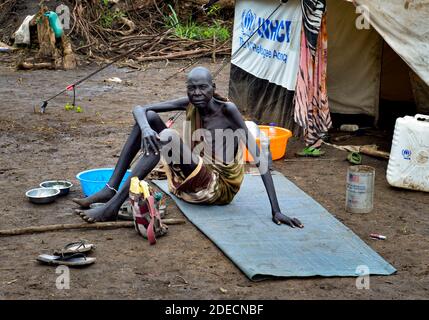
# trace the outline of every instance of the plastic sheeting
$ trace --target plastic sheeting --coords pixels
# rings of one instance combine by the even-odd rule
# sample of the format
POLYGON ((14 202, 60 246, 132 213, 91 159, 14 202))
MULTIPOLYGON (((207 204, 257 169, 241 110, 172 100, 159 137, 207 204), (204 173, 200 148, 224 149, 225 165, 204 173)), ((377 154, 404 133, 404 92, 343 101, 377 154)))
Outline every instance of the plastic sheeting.
POLYGON ((300 47, 300 35, 302 23, 302 12, 300 4, 300 0, 291 0, 279 7, 279 2, 270 0, 259 0, 255 1, 245 0, 237 0, 235 6, 234 28, 232 46, 232 64, 237 66, 259 78, 268 80, 271 82, 291 90, 295 89, 296 81, 298 70, 300 47))
MULTIPOLYGON (((384 90, 384 98, 404 101, 406 96, 405 87, 408 74, 398 77, 392 74, 398 75, 400 64, 382 60, 389 57, 383 57, 383 39, 405 62, 413 71, 410 78, 417 109, 420 113, 429 113, 429 0, 416 0, 412 1, 396 0, 356 0, 355 5, 366 5, 357 10, 353 3, 343 0, 328 0, 327 9, 328 35, 328 93, 331 112, 345 114, 365 114, 378 118, 379 113, 380 87, 384 90), (362 16, 357 11, 369 16, 370 30, 356 28, 356 22, 362 16), (382 87, 380 83, 383 62, 385 67, 383 71, 385 76, 382 87), (401 91, 396 90, 402 83, 404 87, 401 91), (391 81, 392 76, 398 82, 391 81), (385 77, 390 77, 388 84, 385 77)), ((235 102, 241 110, 253 120, 265 123, 275 122, 292 130, 296 128, 293 119, 292 101, 294 92, 252 75, 244 70, 232 65, 231 69, 230 92, 230 99, 235 102)), ((285 70, 278 69, 279 74, 285 70)))
POLYGON ((380 89, 380 99, 398 102, 414 102, 412 86, 410 79, 410 74, 412 71, 406 63, 389 47, 385 41, 383 45, 382 66, 380 89))
POLYGON ((356 13, 356 9, 353 4, 345 1, 332 0, 328 0, 327 22, 328 26, 328 93, 330 110, 334 113, 349 114, 366 114, 374 117, 378 114, 382 45, 382 39, 374 29, 365 30, 357 30, 355 23, 357 17, 356 13))
POLYGON ((298 129, 293 119, 293 102, 294 92, 263 79, 258 78, 238 67, 232 64, 231 67, 229 89, 229 97, 238 107, 247 119, 261 123, 266 124, 273 122, 280 126, 287 128, 292 131, 298 129))
MULTIPOLYGON (((230 204, 222 206, 213 206, 189 204, 173 196, 180 209, 192 223, 196 225, 229 258, 252 280, 260 280, 274 276, 278 277, 341 276, 357 277, 363 274, 388 275, 395 273, 395 269, 348 228, 341 223, 317 202, 278 172, 274 172, 273 179, 277 192, 280 207, 283 211, 301 220, 306 228, 301 229, 275 225, 271 220, 271 213, 269 201, 261 177, 257 175, 246 175, 239 192, 230 204)), ((168 192, 167 181, 152 181, 164 191, 168 192)))
POLYGON ((32 19, 33 19, 34 15, 28 15, 24 20, 18 29, 15 33, 15 39, 14 43, 17 44, 25 44, 29 45, 30 43, 30 33, 29 24, 32 19))
POLYGON ((429 86, 413 72, 412 71, 410 76, 411 80, 412 86, 415 102, 416 102, 417 111, 418 113, 427 114, 429 115, 429 86))
POLYGON ((425 83, 429 85, 429 0, 415 0, 411 1, 397 0, 355 0, 356 4, 365 6, 364 14, 369 20, 371 24, 390 46, 411 68, 425 83))

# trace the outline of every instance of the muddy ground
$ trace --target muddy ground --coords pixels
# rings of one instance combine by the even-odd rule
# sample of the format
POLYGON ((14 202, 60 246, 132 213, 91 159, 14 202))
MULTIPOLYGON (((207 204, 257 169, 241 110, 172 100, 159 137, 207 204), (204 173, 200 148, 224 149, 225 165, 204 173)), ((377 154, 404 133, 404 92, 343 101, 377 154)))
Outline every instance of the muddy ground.
MULTIPOLYGON (((371 214, 348 214, 344 208, 346 171, 348 167, 344 152, 329 148, 323 159, 296 159, 293 153, 303 146, 296 138, 289 142, 286 161, 275 161, 275 167, 320 203, 396 268, 398 274, 387 277, 370 277, 370 290, 356 290, 355 278, 317 278, 269 280, 255 283, 247 279, 222 252, 189 222, 184 225, 170 227, 170 234, 151 247, 131 229, 96 231, 68 231, 0 238, 0 299, 101 299, 105 298, 126 299, 398 299, 418 299, 429 298, 429 195, 424 193, 395 189, 388 186, 385 177, 387 162, 364 156, 364 163, 376 167, 375 209, 371 214), (55 285, 56 277, 55 268, 38 264, 35 259, 39 253, 46 253, 71 241, 84 238, 96 244, 97 264, 84 269, 71 269, 70 290, 58 290, 55 285), (371 240, 368 235, 374 231, 388 236, 386 241, 371 240)), ((78 88, 78 102, 84 109, 83 114, 64 110, 64 105, 72 99, 64 94, 50 104, 45 115, 33 114, 33 106, 66 85, 95 69, 90 66, 82 66, 76 71, 48 71, 16 72, 3 62, 0 66, 0 205, 0 229, 62 223, 78 223, 82 221, 72 213, 76 206, 70 199, 82 194, 75 176, 78 172, 91 168, 113 166, 133 123, 131 109, 136 105, 182 96, 184 92, 183 73, 165 82, 164 80, 189 62, 179 62, 148 64, 140 71, 111 67, 91 79, 78 88), (25 191, 48 179, 70 179, 75 185, 70 195, 50 205, 35 205, 28 202, 24 195, 25 191), (127 84, 107 84, 102 80, 114 76, 126 80, 127 84)), ((390 138, 359 137, 349 143, 377 143, 388 146, 390 138)), ((221 93, 227 93, 229 71, 226 67, 216 81, 221 93)), ((184 217, 171 201, 168 206, 169 217, 184 217)), ((208 60, 201 60, 200 64, 214 70, 218 68, 208 60)))

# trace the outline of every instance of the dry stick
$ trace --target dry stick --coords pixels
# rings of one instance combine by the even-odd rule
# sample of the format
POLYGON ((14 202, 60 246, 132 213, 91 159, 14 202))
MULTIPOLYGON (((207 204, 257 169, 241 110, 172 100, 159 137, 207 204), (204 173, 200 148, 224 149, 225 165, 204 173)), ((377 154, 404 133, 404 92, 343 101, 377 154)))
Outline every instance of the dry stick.
MULTIPOLYGON (((129 228, 134 228, 134 221, 125 221, 123 222, 103 222, 91 223, 69 224, 65 224, 49 225, 39 226, 20 228, 5 230, 0 230, 0 237, 19 235, 37 233, 66 230, 77 229, 106 229, 129 228)), ((172 225, 185 224, 187 221, 180 219, 163 219, 162 222, 167 225, 172 225)))
POLYGON ((326 161, 344 161, 344 159, 336 158, 321 158, 313 157, 315 158, 307 159, 301 159, 303 158, 295 159, 286 159, 283 161, 288 162, 309 162, 326 161))
POLYGON ((216 35, 214 32, 213 37, 213 46, 212 59, 212 63, 214 63, 215 65, 216 61, 216 35))
POLYGON ((1 8, 13 0, 7 0, 5 3, 1 4, 0 3, 0 8, 1 8))
POLYGON ((135 46, 141 44, 141 43, 151 39, 151 38, 144 36, 146 37, 141 36, 137 36, 137 37, 126 39, 121 39, 113 41, 111 45, 112 45, 113 48, 120 48, 125 46, 129 46, 130 47, 135 46))
POLYGON ((55 69, 55 65, 53 63, 45 62, 36 63, 34 62, 25 62, 24 60, 20 66, 22 69, 27 70, 47 69, 55 69))
MULTIPOLYGON (((182 52, 185 48, 190 47, 194 47, 198 44, 204 45, 204 42, 193 43, 189 42, 183 42, 183 46, 180 47, 180 44, 182 44, 182 42, 173 42, 172 44, 166 45, 157 52, 155 53, 159 54, 171 49, 176 49, 176 52, 182 52)), ((173 40, 169 39, 167 40, 171 41, 173 40)))
POLYGON ((161 11, 156 2, 156 0, 153 0, 153 3, 156 9, 161 16, 161 17, 164 16, 163 12, 161 11))
POLYGON ((147 51, 149 51, 149 52, 153 50, 154 47, 163 41, 170 32, 170 30, 169 30, 165 33, 167 34, 165 34, 152 44, 147 51))
POLYGON ((159 56, 153 56, 139 57, 136 59, 140 62, 151 61, 163 60, 168 59, 180 58, 193 55, 204 53, 206 54, 210 52, 210 50, 206 49, 194 49, 196 50, 183 51, 179 53, 170 54, 159 56))
POLYGON ((184 67, 180 69, 176 72, 164 80, 164 82, 165 82, 176 76, 178 74, 184 71, 190 67, 190 66, 194 65, 197 61, 195 58, 194 60, 190 60, 192 61, 187 65, 184 67))
POLYGON ((94 44, 96 43, 94 42, 91 43, 80 47, 79 47, 76 49, 74 50, 77 51, 84 49, 93 45, 94 44))
POLYGON ((383 151, 377 150, 373 148, 362 146, 359 151, 363 154, 379 158, 386 159, 388 160, 390 157, 390 153, 383 151))
POLYGON ((114 45, 124 43, 135 40, 139 41, 143 41, 146 40, 151 39, 151 36, 149 35, 141 34, 139 35, 125 36, 118 39, 113 42, 114 45))

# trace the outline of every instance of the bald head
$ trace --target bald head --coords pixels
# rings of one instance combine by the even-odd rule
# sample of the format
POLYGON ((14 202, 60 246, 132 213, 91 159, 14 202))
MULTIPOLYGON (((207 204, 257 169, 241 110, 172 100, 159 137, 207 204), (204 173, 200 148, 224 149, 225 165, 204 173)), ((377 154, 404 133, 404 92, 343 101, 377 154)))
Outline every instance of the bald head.
POLYGON ((187 81, 189 82, 190 80, 207 81, 211 86, 213 82, 213 78, 210 71, 206 68, 202 67, 194 67, 189 73, 187 77, 187 81))

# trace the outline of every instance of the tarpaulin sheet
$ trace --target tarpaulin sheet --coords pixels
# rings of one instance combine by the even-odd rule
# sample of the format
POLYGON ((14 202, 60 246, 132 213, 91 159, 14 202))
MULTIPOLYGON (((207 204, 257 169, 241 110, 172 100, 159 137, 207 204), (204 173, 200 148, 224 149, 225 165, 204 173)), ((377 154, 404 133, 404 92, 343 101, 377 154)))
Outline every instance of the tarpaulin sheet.
POLYGON ((265 124, 274 123, 279 126, 289 129, 295 134, 298 127, 295 123, 293 117, 293 104, 294 92, 263 79, 258 78, 238 67, 232 64, 231 67, 229 87, 229 97, 238 107, 240 111, 247 120, 256 121, 261 124, 265 124))
MULTIPOLYGON (((241 188, 231 204, 223 206, 215 206, 199 205, 187 203, 171 195, 180 209, 189 220, 223 251, 228 258, 252 280, 260 280, 271 277, 348 276, 360 276, 366 273, 374 275, 389 275, 397 271, 349 229, 336 219, 325 209, 313 199, 278 172, 274 172, 273 177, 281 209, 289 215, 299 218, 305 225, 304 229, 294 229, 285 225, 277 226, 271 220, 271 212, 268 198, 260 176, 256 175, 246 175, 241 188)), ((154 180, 155 184, 168 193, 167 180, 159 181, 154 180)))
MULTIPOLYGON (((327 0, 328 42, 328 94, 331 113, 352 114, 364 114, 379 118, 380 80, 384 52, 382 48, 384 41, 400 56, 413 71, 411 81, 415 102, 420 113, 428 113, 429 76, 429 0, 406 1, 402 0, 355 0, 353 5, 352 1, 336 0, 327 0)), ((295 60, 295 69, 289 64, 289 69, 272 64, 260 64, 253 56, 259 54, 258 46, 250 46, 258 52, 249 55, 249 48, 243 48, 237 58, 232 60, 229 92, 231 100, 252 120, 266 124, 273 122, 293 130, 293 115, 291 102, 294 94, 295 86, 287 86, 282 82, 273 79, 293 79, 298 71, 298 60, 295 60)), ((278 1, 273 0, 255 1, 241 0, 236 2, 235 15, 234 40, 238 43, 253 17, 258 19, 272 7, 278 5, 278 1), (265 2, 270 3, 263 11, 257 12, 252 8, 265 2), (243 6, 247 6, 251 11, 248 19, 242 12, 248 13, 243 6)), ((389 72, 401 72, 396 64, 383 69, 387 78, 389 72)), ((408 72, 401 77, 392 77, 399 80, 408 78, 408 72)), ((408 85, 401 81, 396 81, 395 86, 408 85)), ((389 86, 390 92, 395 92, 395 87, 389 86)), ((255 36, 253 43, 262 40, 255 36)), ((279 17, 272 19, 275 24, 279 17)), ((385 81, 381 88, 386 89, 385 81)), ((273 27, 272 30, 280 30, 273 27)))
POLYGON ((235 6, 234 29, 232 43, 232 63, 253 75, 291 90, 295 90, 299 62, 300 42, 300 35, 302 23, 302 14, 300 0, 291 0, 276 9, 279 5, 279 1, 267 0, 259 0, 255 1, 245 0, 237 0, 235 6))
POLYGON ((367 18, 370 23, 383 38, 387 43, 410 67, 425 83, 429 85, 429 47, 429 0, 423 0, 408 1, 400 0, 355 0, 356 5, 361 6, 363 15, 367 18))
POLYGON ((358 16, 354 5, 345 1, 328 0, 327 4, 328 8, 327 16, 328 34, 328 78, 327 83, 330 111, 334 113, 349 114, 366 114, 370 116, 378 116, 382 46, 382 38, 373 28, 365 29, 356 29, 356 21, 358 16))

